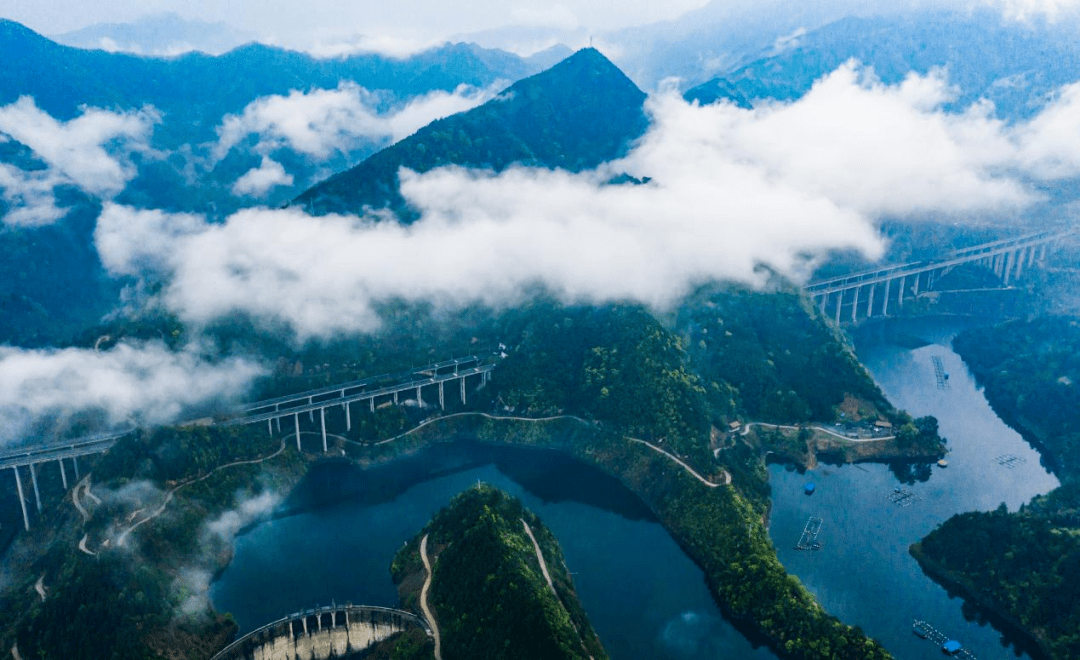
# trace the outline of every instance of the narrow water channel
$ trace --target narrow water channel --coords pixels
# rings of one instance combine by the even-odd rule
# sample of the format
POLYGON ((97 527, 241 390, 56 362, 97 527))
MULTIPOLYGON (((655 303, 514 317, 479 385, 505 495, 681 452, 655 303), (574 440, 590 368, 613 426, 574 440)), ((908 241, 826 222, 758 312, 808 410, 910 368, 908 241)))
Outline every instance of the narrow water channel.
POLYGON ((464 443, 437 445, 416 456, 365 472, 342 462, 320 465, 293 494, 291 504, 303 512, 258 524, 237 539, 234 560, 210 589, 216 609, 232 612, 244 633, 294 611, 331 601, 394 606, 399 602, 388 571, 395 551, 456 494, 481 480, 519 497, 557 536, 584 607, 611 657, 618 660, 725 658, 774 659, 765 647, 754 648, 720 613, 706 587, 702 571, 690 561, 643 504, 619 482, 586 465, 555 452, 464 443))
POLYGON ((839 467, 824 465, 803 475, 781 465, 769 466, 774 500, 769 529, 783 564, 811 590, 827 610, 881 641, 899 659, 942 657, 936 646, 912 634, 912 620, 923 619, 945 634, 961 641, 980 660, 1030 657, 1015 646, 1015 640, 979 620, 978 613, 924 575, 907 548, 956 512, 996 509, 1002 502, 1011 510, 1058 485, 1058 480, 1041 465, 1039 453, 996 416, 959 356, 951 350, 951 338, 966 325, 960 320, 925 319, 890 322, 887 326, 867 329, 856 337, 857 354, 891 402, 916 416, 935 415, 949 446, 948 467, 927 466, 894 468, 870 464, 839 467), (822 518, 821 550, 806 552, 793 549, 809 516, 822 518), (890 498, 898 487, 912 495, 907 506, 896 505, 890 498), (935 373, 935 357, 949 375, 945 388, 939 387, 935 373), (818 488, 811 497, 803 494, 803 485, 813 480, 818 488))

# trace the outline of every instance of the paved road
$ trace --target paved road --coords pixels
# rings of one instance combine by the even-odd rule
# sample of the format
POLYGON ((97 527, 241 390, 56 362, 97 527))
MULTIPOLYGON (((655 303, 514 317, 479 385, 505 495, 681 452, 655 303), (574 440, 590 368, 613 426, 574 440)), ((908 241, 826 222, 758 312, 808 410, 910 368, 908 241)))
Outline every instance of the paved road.
POLYGON ((553 594, 558 598, 544 558, 540 548, 531 528, 525 520, 521 519, 525 530, 534 545, 535 553, 541 568, 544 577, 553 594))
MULTIPOLYGON (((895 439, 895 435, 870 438, 853 437, 836 432, 826 427, 820 426, 806 427, 812 430, 817 430, 844 440, 855 442, 870 442, 891 440, 895 439)), ((740 433, 742 435, 748 435, 751 426, 769 427, 788 430, 799 430, 803 427, 783 425, 768 423, 752 422, 744 425, 740 433)))
POLYGON ((731 483, 731 475, 725 469, 724 474, 724 480, 720 483, 714 483, 706 479, 698 473, 689 465, 677 457, 663 449, 646 441, 634 438, 626 438, 630 441, 645 445, 651 449, 666 456, 687 470, 695 478, 710 488, 714 488, 731 483))
POLYGON ((428 594, 432 576, 432 572, 427 553, 427 548, 428 534, 421 539, 420 552, 426 573, 425 581, 421 591, 420 602, 422 611, 430 626, 432 631, 435 643, 434 656, 436 660, 442 660, 441 651, 441 639, 437 623, 428 605, 428 594))

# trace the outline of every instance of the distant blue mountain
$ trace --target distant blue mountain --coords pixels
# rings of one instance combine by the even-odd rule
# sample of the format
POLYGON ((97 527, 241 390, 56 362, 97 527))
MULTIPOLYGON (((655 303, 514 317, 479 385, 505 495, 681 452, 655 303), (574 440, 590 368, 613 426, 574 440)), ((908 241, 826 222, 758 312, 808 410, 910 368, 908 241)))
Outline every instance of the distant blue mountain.
POLYGON ((1024 23, 1008 20, 992 12, 965 14, 923 14, 889 18, 845 18, 796 38, 783 52, 760 59, 689 90, 684 97, 706 104, 726 98, 742 106, 762 99, 794 100, 809 90, 813 82, 852 58, 872 67, 879 78, 889 84, 901 81, 911 70, 923 74, 936 67, 947 67, 949 82, 961 90, 952 107, 965 107, 981 97, 995 102, 999 116, 1010 119, 1028 116, 1040 110, 1050 93, 1062 85, 1080 80, 1080 44, 1069 24, 1059 25, 1036 21, 1024 23))
POLYGON ((144 17, 130 23, 98 23, 78 30, 51 36, 56 42, 77 48, 127 52, 152 56, 174 55, 189 51, 197 51, 214 54, 224 53, 246 43, 255 41, 255 34, 235 29, 226 24, 184 19, 175 13, 170 12, 144 17))
POLYGON ((0 19, 0 58, 9 65, 0 67, 0 106, 25 95, 32 96, 41 108, 58 119, 74 118, 84 105, 114 109, 130 109, 152 104, 175 125, 201 127, 203 138, 224 114, 240 112, 249 103, 264 96, 318 88, 336 88, 343 79, 371 90, 385 90, 402 99, 435 90, 451 91, 461 84, 485 87, 499 80, 516 80, 540 71, 546 63, 545 58, 525 59, 506 51, 482 49, 474 44, 449 44, 400 59, 371 53, 322 60, 303 53, 252 43, 216 57, 196 52, 174 58, 151 58, 122 53, 84 50, 58 44, 17 23, 0 19))

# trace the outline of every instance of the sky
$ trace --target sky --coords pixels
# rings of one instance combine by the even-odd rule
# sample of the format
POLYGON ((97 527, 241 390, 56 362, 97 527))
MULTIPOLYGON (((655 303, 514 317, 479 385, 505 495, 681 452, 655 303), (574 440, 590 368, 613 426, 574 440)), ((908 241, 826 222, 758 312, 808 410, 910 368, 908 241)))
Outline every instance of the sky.
MULTIPOLYGON (((256 35, 262 41, 305 48, 317 48, 362 36, 373 49, 406 52, 433 44, 502 29, 524 29, 541 27, 581 40, 590 35, 675 19, 693 10, 710 5, 702 16, 708 20, 735 18, 746 13, 784 7, 787 0, 671 0, 662 3, 651 0, 581 0, 557 2, 546 0, 472 0, 466 3, 437 0, 415 0, 342 2, 338 0, 235 0, 227 3, 216 0, 0 0, 0 16, 18 21, 45 35, 60 34, 98 23, 123 23, 150 15, 173 11, 184 18, 223 23, 256 35)), ((1078 7, 1080 0, 899 0, 895 2, 869 2, 865 0, 801 0, 802 12, 832 17, 840 7, 845 14, 887 13, 914 7, 962 8, 992 5, 1009 15, 1056 14, 1078 7)))
POLYGON ((347 34, 388 35, 402 39, 427 40, 512 25, 609 30, 674 18, 687 11, 705 5, 707 0, 670 0, 661 4, 650 0, 576 0, 572 2, 550 2, 546 0, 516 0, 512 3, 495 0, 471 0, 467 3, 423 0, 341 2, 337 0, 237 0, 225 3, 215 0, 8 0, 0 0, 0 15, 22 22, 36 30, 48 34, 62 33, 100 22, 127 22, 144 15, 172 11, 184 17, 214 22, 219 21, 265 36, 289 41, 303 35, 321 38, 347 34))

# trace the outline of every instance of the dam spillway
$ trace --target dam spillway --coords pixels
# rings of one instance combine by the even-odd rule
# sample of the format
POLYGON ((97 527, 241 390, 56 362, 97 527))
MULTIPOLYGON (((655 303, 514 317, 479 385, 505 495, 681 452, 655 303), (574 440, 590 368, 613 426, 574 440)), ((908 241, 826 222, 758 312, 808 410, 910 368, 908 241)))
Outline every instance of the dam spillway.
POLYGON ((322 608, 294 614, 264 626, 240 638, 214 656, 212 660, 327 660, 361 652, 394 635, 418 627, 430 636, 430 629, 424 619, 408 612, 382 607, 344 605, 322 608))

